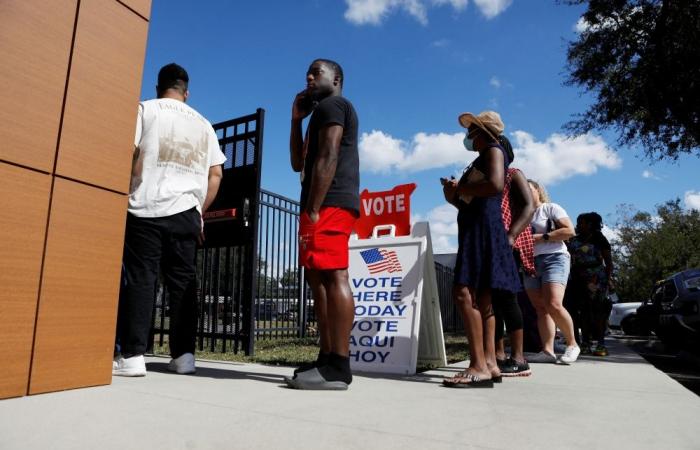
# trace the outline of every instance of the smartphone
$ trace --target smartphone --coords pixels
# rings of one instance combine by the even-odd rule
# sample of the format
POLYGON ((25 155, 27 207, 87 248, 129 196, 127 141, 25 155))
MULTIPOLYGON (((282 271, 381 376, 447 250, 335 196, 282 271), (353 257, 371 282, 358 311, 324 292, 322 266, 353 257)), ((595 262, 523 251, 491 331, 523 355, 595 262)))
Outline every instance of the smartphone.
POLYGON ((448 183, 448 182, 453 180, 456 178, 453 176, 451 176, 450 179, 449 179, 445 177, 441 177, 440 180, 441 184, 444 185, 448 183))
POLYGON ((299 99, 298 104, 299 108, 304 111, 312 111, 315 107, 317 104, 317 102, 313 101, 312 96, 308 94, 306 95, 305 95, 299 99))

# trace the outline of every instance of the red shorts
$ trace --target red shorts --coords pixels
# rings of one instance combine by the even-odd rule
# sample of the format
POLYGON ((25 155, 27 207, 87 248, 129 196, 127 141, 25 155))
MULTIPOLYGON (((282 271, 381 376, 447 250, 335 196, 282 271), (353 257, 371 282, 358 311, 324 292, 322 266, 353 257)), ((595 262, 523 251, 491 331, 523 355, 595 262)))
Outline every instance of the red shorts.
POLYGON ((348 244, 349 237, 357 217, 351 210, 338 207, 322 207, 319 212, 319 219, 316 223, 312 223, 307 212, 302 212, 300 216, 299 229, 299 264, 307 269, 328 270, 347 269, 349 257, 348 244))

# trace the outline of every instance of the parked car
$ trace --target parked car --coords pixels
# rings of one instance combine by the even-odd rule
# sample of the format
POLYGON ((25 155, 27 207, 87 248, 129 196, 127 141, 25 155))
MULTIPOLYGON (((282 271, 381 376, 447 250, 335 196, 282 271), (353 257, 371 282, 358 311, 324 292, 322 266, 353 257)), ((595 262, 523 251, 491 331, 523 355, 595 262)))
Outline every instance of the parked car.
POLYGON ((673 275, 656 283, 651 295, 637 310, 637 317, 666 344, 674 347, 683 346, 692 346, 700 341, 700 269, 690 269, 673 275))
POLYGON ((642 304, 642 302, 628 302, 624 303, 617 303, 613 304, 609 320, 609 327, 613 330, 620 330, 625 333, 623 334, 637 336, 648 335, 650 331, 641 320, 640 321, 637 315, 637 310, 642 304))

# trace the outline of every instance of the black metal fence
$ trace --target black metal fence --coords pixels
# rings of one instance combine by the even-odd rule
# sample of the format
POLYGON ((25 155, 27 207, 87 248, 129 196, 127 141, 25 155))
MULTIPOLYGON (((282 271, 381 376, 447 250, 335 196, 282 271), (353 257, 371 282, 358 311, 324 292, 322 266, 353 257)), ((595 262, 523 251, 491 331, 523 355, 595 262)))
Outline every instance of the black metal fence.
POLYGON ((255 300, 255 338, 262 339, 289 337, 300 337, 316 334, 316 325, 313 308, 313 302, 310 291, 306 286, 302 271, 298 264, 298 220, 300 207, 299 202, 265 190, 261 190, 260 199, 258 239, 259 250, 257 280, 258 291, 255 300))
POLYGON ((437 281, 443 329, 444 332, 458 332, 464 330, 464 326, 460 315, 452 298, 452 290, 454 274, 452 268, 435 262, 436 279, 437 281))

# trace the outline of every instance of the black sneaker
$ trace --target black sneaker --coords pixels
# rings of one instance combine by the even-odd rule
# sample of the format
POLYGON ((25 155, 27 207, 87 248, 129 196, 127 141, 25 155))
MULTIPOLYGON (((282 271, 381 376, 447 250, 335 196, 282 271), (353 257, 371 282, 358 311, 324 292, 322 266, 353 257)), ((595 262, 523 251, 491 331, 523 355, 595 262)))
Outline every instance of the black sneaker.
POLYGON ((508 358, 505 363, 501 370, 501 375, 504 377, 522 377, 531 375, 531 371, 529 365, 526 361, 521 363, 518 362, 512 358, 508 358))

